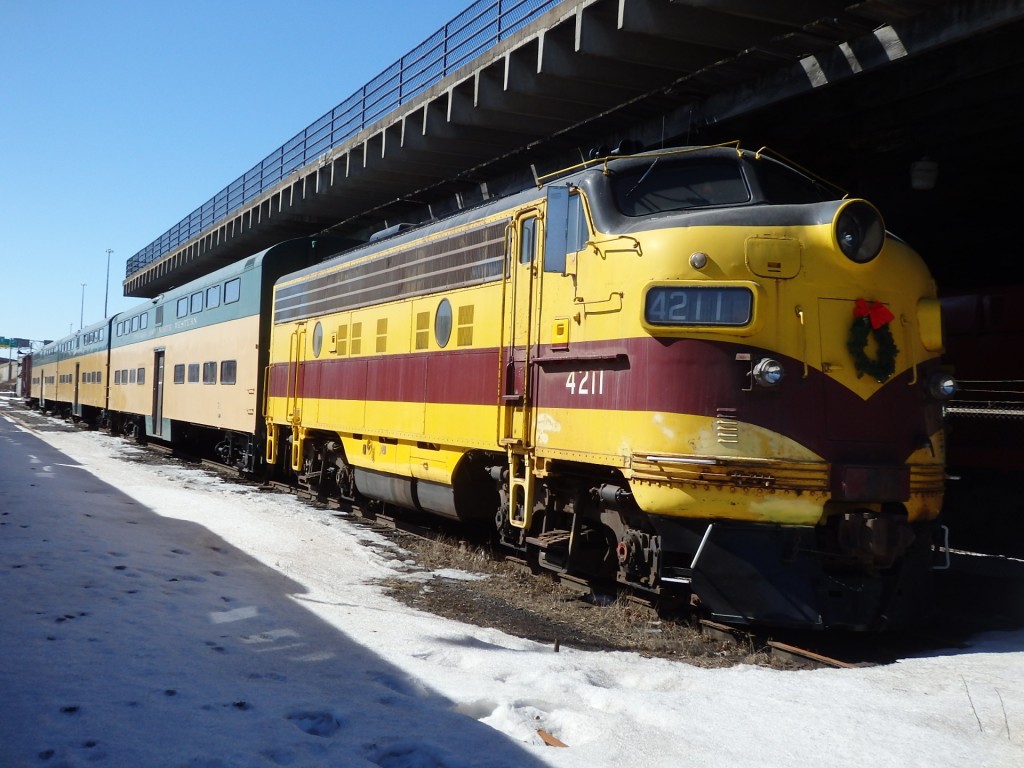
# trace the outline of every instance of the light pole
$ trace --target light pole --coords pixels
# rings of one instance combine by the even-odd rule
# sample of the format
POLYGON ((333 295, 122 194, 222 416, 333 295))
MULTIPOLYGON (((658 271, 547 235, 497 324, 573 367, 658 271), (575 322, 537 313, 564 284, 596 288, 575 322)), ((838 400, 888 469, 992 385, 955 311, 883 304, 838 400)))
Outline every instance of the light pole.
POLYGON ((110 256, 114 249, 107 248, 106 251, 107 256, 106 273, 104 311, 104 320, 107 316, 108 306, 109 284, 110 256))
POLYGON ((81 283, 82 291, 81 298, 80 321, 80 331, 84 325, 84 291, 87 284, 85 283, 81 283))

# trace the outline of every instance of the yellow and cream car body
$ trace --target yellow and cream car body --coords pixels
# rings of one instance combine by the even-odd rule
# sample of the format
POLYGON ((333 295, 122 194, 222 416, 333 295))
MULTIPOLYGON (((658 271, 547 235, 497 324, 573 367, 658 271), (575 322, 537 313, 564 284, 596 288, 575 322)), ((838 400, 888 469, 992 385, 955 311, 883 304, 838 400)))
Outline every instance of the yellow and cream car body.
POLYGON ((161 295, 111 319, 109 390, 109 419, 116 430, 201 451, 214 435, 216 456, 247 471, 254 471, 263 452, 253 447, 264 432, 259 406, 268 332, 266 306, 274 279, 283 272, 305 265, 314 258, 312 241, 301 239, 286 242, 229 265, 161 295))

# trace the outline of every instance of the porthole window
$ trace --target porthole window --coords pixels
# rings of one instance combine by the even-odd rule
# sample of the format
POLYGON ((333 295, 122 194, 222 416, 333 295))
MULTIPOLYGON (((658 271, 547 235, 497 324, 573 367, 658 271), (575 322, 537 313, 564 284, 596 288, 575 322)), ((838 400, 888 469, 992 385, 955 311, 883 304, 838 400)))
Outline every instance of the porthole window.
POLYGON ((314 357, 318 358, 322 349, 323 335, 323 331, 321 323, 318 321, 314 328, 312 338, 312 349, 314 357))
POLYGON ((442 299, 437 308, 435 315, 434 327, 435 339, 439 347, 443 348, 446 347, 450 339, 452 328, 452 317, 453 317, 451 305, 447 299, 442 299))

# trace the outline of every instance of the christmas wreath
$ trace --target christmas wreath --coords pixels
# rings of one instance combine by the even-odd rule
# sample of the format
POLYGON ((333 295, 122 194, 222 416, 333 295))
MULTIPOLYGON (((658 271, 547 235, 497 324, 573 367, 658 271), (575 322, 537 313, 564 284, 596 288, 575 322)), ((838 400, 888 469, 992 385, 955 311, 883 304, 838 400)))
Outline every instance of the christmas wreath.
POLYGON ((866 374, 881 384, 893 375, 898 351, 889 324, 894 318, 893 313, 882 303, 858 298, 855 303, 853 312, 854 316, 847 341, 847 348, 853 358, 858 378, 866 374), (876 358, 871 358, 866 352, 869 334, 873 336, 877 349, 876 358))

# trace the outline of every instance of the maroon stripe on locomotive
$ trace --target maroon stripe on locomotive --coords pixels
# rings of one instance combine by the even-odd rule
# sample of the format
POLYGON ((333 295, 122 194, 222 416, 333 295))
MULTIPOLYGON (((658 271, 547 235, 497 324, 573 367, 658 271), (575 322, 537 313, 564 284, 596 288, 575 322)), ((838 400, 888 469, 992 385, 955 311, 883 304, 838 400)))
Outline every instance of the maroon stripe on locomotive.
MULTIPOLYGON (((911 370, 895 376, 866 401, 835 380, 812 367, 802 379, 802 362, 774 354, 790 374, 782 386, 769 391, 750 385, 750 361, 736 358, 740 352, 755 360, 767 353, 740 344, 694 340, 641 338, 608 343, 574 345, 571 353, 542 349, 535 358, 532 400, 534 407, 694 414, 713 418, 723 415, 776 432, 833 461, 902 462, 941 427, 940 407, 922 407, 925 397, 921 386, 911 386, 911 370), (599 392, 580 397, 565 385, 571 372, 579 380, 584 372, 601 379, 599 392)), ((300 398, 495 406, 499 401, 499 350, 482 350, 404 354, 365 358, 307 361, 302 364, 300 398)), ((278 363, 271 368, 270 396, 286 397, 288 364, 278 363)), ((922 381, 934 366, 930 363, 917 372, 922 381)))

